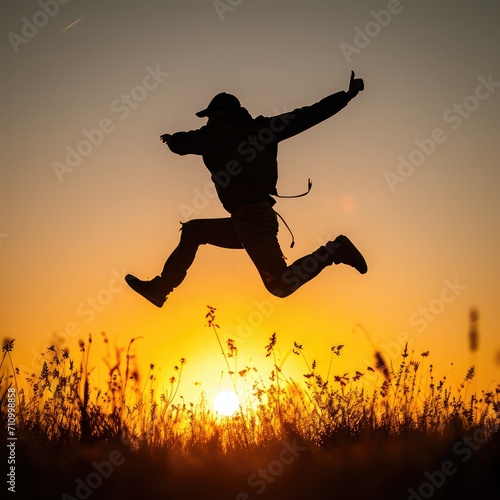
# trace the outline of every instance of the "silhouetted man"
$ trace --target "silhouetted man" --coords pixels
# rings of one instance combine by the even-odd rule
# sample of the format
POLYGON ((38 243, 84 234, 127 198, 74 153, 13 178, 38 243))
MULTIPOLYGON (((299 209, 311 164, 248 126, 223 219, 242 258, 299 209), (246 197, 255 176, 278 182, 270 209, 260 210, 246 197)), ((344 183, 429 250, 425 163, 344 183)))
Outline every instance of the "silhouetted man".
POLYGON ((217 94, 205 109, 195 114, 199 117, 208 117, 208 124, 196 130, 162 135, 160 139, 167 144, 171 151, 180 155, 193 154, 200 155, 211 174, 219 199, 231 217, 224 218, 191 220, 183 224, 179 244, 168 258, 160 275, 149 281, 143 281, 130 274, 125 278, 130 287, 158 307, 162 307, 168 295, 183 281, 200 245, 209 244, 224 248, 245 249, 256 267, 265 286, 271 293, 279 297, 286 297, 320 273, 324 268, 333 264, 348 264, 363 274, 367 272, 367 265, 362 255, 346 236, 341 235, 304 257, 287 266, 277 238, 278 230, 277 214, 274 210, 278 174, 277 163, 278 144, 329 118, 345 107, 364 87, 363 79, 356 79, 352 71, 348 90, 335 93, 310 106, 271 117, 252 117, 235 96, 225 93, 217 94))

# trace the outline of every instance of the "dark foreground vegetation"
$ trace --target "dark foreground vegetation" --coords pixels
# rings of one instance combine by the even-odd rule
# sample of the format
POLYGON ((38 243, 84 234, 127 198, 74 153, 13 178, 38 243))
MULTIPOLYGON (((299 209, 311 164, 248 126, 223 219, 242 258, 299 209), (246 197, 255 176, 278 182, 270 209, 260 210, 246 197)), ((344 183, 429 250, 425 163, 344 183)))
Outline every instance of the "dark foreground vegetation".
MULTIPOLYGON (((238 500, 271 499, 275 500, 380 499, 498 499, 500 494, 500 388, 477 394, 470 389, 475 367, 470 368, 459 387, 450 388, 445 380, 435 381, 428 351, 417 355, 405 348, 397 365, 386 365, 380 353, 376 352, 374 366, 353 374, 332 375, 331 366, 321 375, 314 360, 310 365, 300 344, 295 343, 290 352, 303 358, 307 370, 300 385, 275 360, 276 335, 272 336, 262 354, 274 361, 274 370, 263 379, 253 367, 236 370, 237 347, 231 339, 221 341, 212 311, 206 315, 219 343, 227 370, 242 404, 235 414, 226 418, 214 412, 203 397, 196 403, 188 403, 178 396, 185 359, 174 368, 168 391, 157 392, 153 364, 144 381, 131 367, 130 345, 120 358, 104 360, 109 377, 105 387, 92 387, 91 341, 80 344, 79 361, 72 358, 67 350, 51 346, 45 353, 41 373, 25 375, 16 370, 12 340, 4 342, 0 384, 2 441, 5 453, 4 491, 16 499, 197 499, 238 500), (14 474, 8 462, 13 460, 14 474)), ((331 347, 332 362, 341 352, 343 346, 331 347)))

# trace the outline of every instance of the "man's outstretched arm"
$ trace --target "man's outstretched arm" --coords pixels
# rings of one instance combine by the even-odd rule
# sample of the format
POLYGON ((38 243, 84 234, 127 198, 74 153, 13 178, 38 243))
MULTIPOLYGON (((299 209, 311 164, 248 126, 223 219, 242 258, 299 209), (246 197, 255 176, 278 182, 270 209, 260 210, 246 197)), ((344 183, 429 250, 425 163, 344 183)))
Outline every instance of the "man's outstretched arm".
POLYGON ((348 90, 335 93, 310 106, 298 108, 290 112, 271 118, 273 125, 272 130, 277 129, 276 138, 277 142, 290 138, 318 124, 334 115, 346 106, 350 100, 357 96, 360 91, 364 90, 364 81, 359 78, 355 78, 355 74, 352 70, 348 90), (276 125, 278 124, 284 124, 284 126, 276 125))
POLYGON ((202 155, 205 141, 202 129, 185 132, 177 132, 173 134, 164 134, 160 136, 160 140, 167 145, 172 152, 180 155, 193 154, 202 155))

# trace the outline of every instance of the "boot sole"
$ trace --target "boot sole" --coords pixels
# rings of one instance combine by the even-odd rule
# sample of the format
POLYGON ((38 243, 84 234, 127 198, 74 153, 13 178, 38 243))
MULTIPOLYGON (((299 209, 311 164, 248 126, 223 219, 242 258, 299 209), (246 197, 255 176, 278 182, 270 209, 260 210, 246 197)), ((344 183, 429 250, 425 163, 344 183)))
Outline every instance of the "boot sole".
POLYGON ((165 302, 166 299, 159 299, 152 295, 142 288, 140 280, 136 277, 129 274, 124 277, 126 282, 130 287, 130 288, 140 295, 142 296, 154 305, 159 308, 161 308, 165 302))

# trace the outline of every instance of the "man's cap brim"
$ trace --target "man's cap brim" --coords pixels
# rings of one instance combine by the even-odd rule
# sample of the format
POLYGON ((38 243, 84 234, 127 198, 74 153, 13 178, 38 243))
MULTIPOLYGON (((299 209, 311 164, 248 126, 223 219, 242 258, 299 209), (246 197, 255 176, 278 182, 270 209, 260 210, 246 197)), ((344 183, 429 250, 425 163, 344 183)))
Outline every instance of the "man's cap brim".
POLYGON ((236 96, 223 92, 216 95, 205 109, 194 114, 199 117, 209 117, 213 113, 223 111, 227 111, 231 109, 241 107, 240 102, 236 96))

